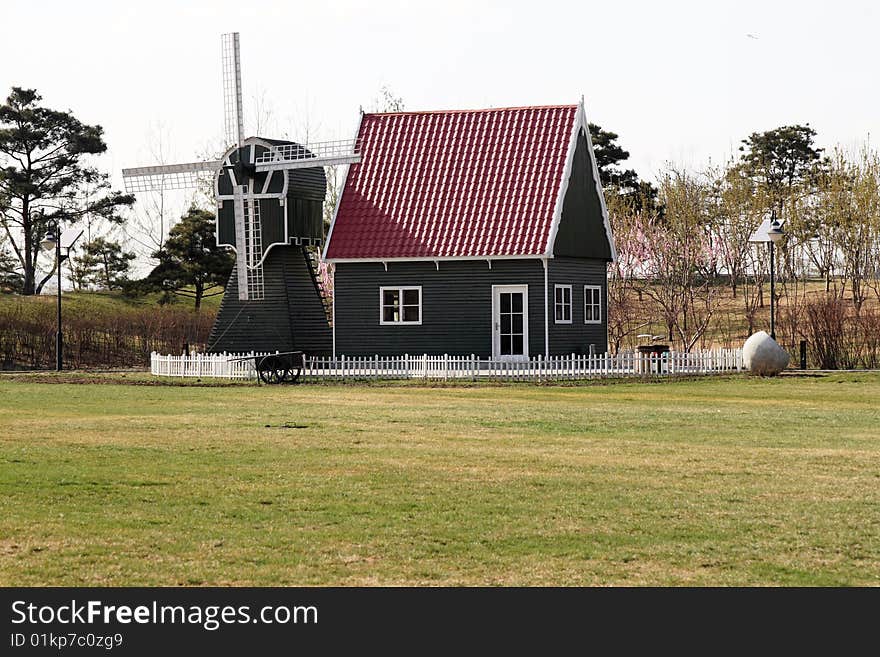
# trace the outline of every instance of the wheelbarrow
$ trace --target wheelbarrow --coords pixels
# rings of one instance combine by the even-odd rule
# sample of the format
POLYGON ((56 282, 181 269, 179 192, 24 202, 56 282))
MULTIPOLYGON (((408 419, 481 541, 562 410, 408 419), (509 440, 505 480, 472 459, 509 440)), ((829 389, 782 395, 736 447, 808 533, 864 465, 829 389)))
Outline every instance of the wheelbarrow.
POLYGON ((301 375, 303 364, 303 351, 290 351, 264 355, 259 355, 230 359, 232 361, 254 360, 255 367, 260 381, 268 384, 295 383, 301 375))

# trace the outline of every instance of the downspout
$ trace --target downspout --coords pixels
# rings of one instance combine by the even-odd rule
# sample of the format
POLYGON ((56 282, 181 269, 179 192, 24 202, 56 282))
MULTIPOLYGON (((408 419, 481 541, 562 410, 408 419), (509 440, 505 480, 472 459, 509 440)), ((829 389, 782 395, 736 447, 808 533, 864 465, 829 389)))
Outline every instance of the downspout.
POLYGON ((334 266, 332 274, 333 291, 331 317, 332 315, 332 354, 334 361, 336 357, 336 327, 335 304, 336 293, 335 276, 335 268, 334 266))
POLYGON ((543 258, 542 260, 544 272, 544 339, 544 359, 549 358, 549 312, 548 289, 548 258, 543 258))

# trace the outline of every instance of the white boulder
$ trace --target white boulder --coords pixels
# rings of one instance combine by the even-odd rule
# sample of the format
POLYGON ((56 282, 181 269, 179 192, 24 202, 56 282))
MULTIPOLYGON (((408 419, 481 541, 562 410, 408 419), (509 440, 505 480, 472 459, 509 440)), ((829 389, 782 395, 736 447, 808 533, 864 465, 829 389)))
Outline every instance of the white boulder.
POLYGON ((747 339, 743 347, 743 356, 744 366, 753 373, 762 376, 775 376, 787 367, 791 356, 765 331, 758 331, 747 339))

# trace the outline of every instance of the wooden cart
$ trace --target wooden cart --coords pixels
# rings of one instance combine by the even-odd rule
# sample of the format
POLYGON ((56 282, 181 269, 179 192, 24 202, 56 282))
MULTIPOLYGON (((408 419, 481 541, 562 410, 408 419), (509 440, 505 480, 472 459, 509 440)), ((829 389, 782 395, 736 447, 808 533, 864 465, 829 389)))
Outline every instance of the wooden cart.
POLYGON ((301 374, 303 366, 303 351, 290 351, 264 355, 249 356, 230 360, 254 360, 259 380, 267 384, 295 383, 301 374))

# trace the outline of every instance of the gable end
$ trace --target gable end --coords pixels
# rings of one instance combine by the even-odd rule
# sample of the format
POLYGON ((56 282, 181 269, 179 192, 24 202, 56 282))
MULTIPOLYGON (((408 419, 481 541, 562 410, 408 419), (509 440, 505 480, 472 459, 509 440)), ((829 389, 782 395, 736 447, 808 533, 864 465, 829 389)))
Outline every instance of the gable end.
POLYGON ((565 167, 544 257, 566 256, 579 257, 596 257, 616 262, 617 256, 605 201, 582 98, 577 108, 565 167))
POLYGON ((552 252, 554 256, 593 258, 612 260, 612 253, 604 222, 602 202, 597 191, 600 187, 594 177, 589 146, 585 132, 582 128, 578 135, 567 189, 563 200, 560 223, 556 234, 552 252))

